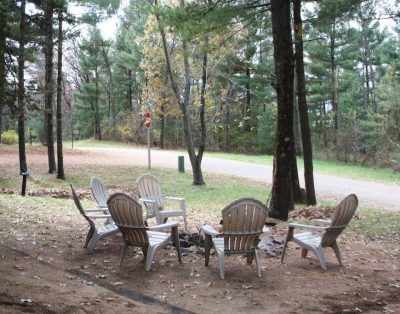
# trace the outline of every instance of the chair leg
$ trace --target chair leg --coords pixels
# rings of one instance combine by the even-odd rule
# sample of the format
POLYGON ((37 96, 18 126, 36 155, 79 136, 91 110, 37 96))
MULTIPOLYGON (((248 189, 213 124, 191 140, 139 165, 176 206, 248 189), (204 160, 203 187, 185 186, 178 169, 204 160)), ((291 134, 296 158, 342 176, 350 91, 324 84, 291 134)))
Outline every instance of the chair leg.
POLYGON ((205 234, 204 249, 205 247, 205 266, 208 266, 209 262, 210 251, 211 247, 212 238, 211 235, 207 234, 205 234))
POLYGON ((149 247, 148 250, 146 260, 145 270, 148 271, 151 269, 151 265, 154 258, 154 256, 156 251, 156 247, 149 247))
POLYGON ((308 253, 308 249, 302 248, 301 256, 302 258, 306 258, 308 253))
POLYGON ((323 249, 322 247, 318 247, 313 250, 316 256, 317 257, 321 267, 325 270, 327 269, 326 266, 326 264, 323 249))
POLYGON ((247 262, 250 266, 252 264, 254 255, 252 251, 251 253, 247 253, 247 262))
POLYGON ((94 250, 97 243, 101 236, 101 235, 96 232, 94 232, 87 246, 88 249, 92 251, 94 250))
POLYGON ((95 230, 92 228, 90 228, 86 237, 84 248, 87 248, 90 241, 93 235, 95 230))
POLYGON ((220 253, 218 253, 219 267, 220 271, 220 275, 221 279, 225 279, 224 272, 224 252, 220 253))
POLYGON ((293 228, 291 227, 289 227, 287 236, 286 237, 282 253, 281 260, 281 264, 283 261, 284 257, 288 242, 292 240, 293 234, 293 228))
POLYGON ((338 246, 336 242, 336 240, 332 246, 331 246, 334 251, 340 265, 344 265, 342 263, 341 256, 338 246))
POLYGON ((254 252, 255 262, 256 263, 257 275, 260 279, 261 277, 261 271, 259 261, 258 251, 255 248, 254 252))
POLYGON ((148 247, 146 246, 144 247, 142 247, 142 251, 144 256, 144 260, 142 261, 146 261, 148 252, 148 247))
POLYGON ((120 262, 120 267, 122 264, 123 260, 125 256, 128 245, 129 244, 125 241, 124 240, 124 245, 121 251, 120 262))

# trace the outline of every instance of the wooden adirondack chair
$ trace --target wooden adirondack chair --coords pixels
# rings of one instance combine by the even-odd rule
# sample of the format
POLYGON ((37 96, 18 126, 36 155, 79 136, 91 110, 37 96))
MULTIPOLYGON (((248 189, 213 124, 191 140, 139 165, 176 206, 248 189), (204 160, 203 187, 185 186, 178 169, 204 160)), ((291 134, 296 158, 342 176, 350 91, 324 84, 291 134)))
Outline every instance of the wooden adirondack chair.
POLYGON ((152 175, 148 174, 144 174, 138 178, 136 182, 140 195, 139 201, 145 205, 147 211, 146 218, 156 217, 157 224, 161 224, 165 222, 169 217, 176 217, 183 216, 185 226, 185 230, 187 230, 187 213, 186 206, 184 198, 173 197, 167 196, 163 196, 161 189, 160 183, 158 179, 152 175), (166 209, 164 203, 165 200, 171 200, 179 202, 179 208, 171 209, 166 209))
POLYGON ((90 228, 87 235, 84 247, 90 250, 94 250, 96 245, 99 240, 105 237, 111 236, 119 232, 118 227, 113 223, 109 214, 96 214, 96 213, 105 211, 99 208, 93 209, 89 209, 85 210, 82 205, 76 192, 72 184, 70 184, 73 199, 78 209, 82 216, 86 219, 89 224, 90 228), (105 223, 99 227, 96 227, 95 221, 92 221, 98 219, 106 219, 105 223))
POLYGON ((322 268, 326 270, 326 263, 323 249, 330 246, 333 250, 338 260, 340 265, 342 265, 341 255, 336 241, 338 237, 348 225, 354 214, 358 205, 357 195, 351 194, 344 198, 336 208, 330 220, 315 220, 316 222, 325 224, 325 226, 306 225, 294 223, 289 223, 288 231, 281 259, 281 263, 283 260, 288 242, 292 241, 302 247, 301 257, 306 258, 308 251, 309 250, 313 251, 317 258, 322 268), (311 230, 307 232, 293 233, 295 228, 306 229, 311 230), (321 236, 315 234, 315 232, 322 232, 321 236))
POLYGON ((178 255, 179 262, 181 262, 181 257, 178 230, 178 222, 171 222, 151 227, 145 226, 143 216, 142 208, 139 203, 129 196, 123 193, 116 193, 111 195, 107 202, 110 213, 122 234, 124 242, 124 246, 121 253, 120 264, 121 266, 128 246, 134 246, 142 248, 145 258, 145 270, 149 272, 156 251, 166 246, 171 241, 171 237, 173 238, 178 255), (157 231, 169 228, 171 229, 171 233, 157 231))
POLYGON ((251 198, 242 198, 225 207, 222 211, 223 227, 223 232, 218 232, 209 225, 203 225, 202 230, 205 234, 205 265, 208 266, 211 244, 213 244, 219 259, 220 276, 224 280, 224 256, 232 254, 247 254, 247 263, 251 264, 254 257, 255 258, 258 277, 261 277, 261 273, 258 256, 257 247, 259 241, 259 237, 265 230, 264 228, 268 210, 266 205, 255 199, 251 198))

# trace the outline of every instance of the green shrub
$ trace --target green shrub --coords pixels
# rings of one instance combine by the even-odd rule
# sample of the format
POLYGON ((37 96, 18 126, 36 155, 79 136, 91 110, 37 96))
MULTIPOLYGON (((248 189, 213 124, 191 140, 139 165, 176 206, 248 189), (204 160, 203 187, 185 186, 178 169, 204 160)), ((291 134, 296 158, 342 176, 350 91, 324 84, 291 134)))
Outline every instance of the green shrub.
POLYGON ((2 135, 1 140, 3 144, 9 145, 13 145, 17 143, 18 143, 18 134, 13 130, 9 130, 2 133, 2 135))

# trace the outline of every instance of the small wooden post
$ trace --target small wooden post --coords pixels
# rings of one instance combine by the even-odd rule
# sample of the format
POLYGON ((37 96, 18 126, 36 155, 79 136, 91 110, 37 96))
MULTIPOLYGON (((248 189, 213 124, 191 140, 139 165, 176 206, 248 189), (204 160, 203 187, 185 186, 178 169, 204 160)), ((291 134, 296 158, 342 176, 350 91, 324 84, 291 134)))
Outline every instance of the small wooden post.
POLYGON ((150 132, 151 124, 151 116, 149 112, 145 114, 145 121, 144 123, 147 128, 148 132, 148 169, 151 170, 151 136, 150 132))
POLYGON ((147 128, 148 132, 148 169, 151 170, 151 140, 150 127, 147 128))

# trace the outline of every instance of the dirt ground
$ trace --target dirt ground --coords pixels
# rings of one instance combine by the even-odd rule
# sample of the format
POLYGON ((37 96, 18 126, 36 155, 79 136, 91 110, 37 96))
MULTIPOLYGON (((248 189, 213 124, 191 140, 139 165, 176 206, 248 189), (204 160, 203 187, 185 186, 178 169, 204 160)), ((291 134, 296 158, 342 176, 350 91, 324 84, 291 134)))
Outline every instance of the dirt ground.
MULTIPOLYGON (((92 254, 83 248, 88 225, 78 213, 71 200, 64 200, 71 205, 61 209, 44 208, 29 212, 20 205, 18 197, 1 194, 0 202, 0 313, 18 313, 22 312, 43 313, 203 313, 219 313, 226 310, 232 313, 305 313, 317 312, 330 313, 400 313, 400 240, 382 238, 373 240, 347 232, 338 239, 345 267, 339 266, 332 251, 326 250, 328 271, 321 270, 315 257, 311 254, 305 259, 300 258, 300 250, 291 242, 284 263, 280 263, 280 258, 261 252, 262 279, 256 276, 255 264, 248 266, 243 256, 230 256, 226 258, 226 280, 220 280, 217 257, 213 254, 208 267, 204 267, 204 256, 195 252, 184 251, 183 264, 179 264, 173 247, 169 246, 157 254, 150 272, 144 272, 143 254, 130 248, 122 266, 118 266, 122 240, 120 234, 100 241, 92 254)), ((4 150, 0 151, 0 179, 16 167, 18 160, 13 150, 4 150)), ((41 150, 30 152, 30 169, 45 169, 46 158, 41 150)), ((66 159, 88 163, 95 158, 91 155, 66 151, 66 159)), ((270 229, 270 234, 278 239, 284 237, 286 230, 279 225, 270 229)), ((191 231, 197 230, 199 220, 191 210, 188 217, 191 231)), ((40 202, 40 198, 30 197, 29 202, 40 202)))

